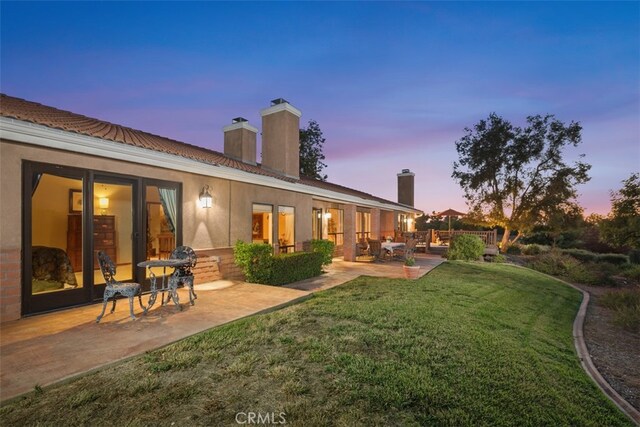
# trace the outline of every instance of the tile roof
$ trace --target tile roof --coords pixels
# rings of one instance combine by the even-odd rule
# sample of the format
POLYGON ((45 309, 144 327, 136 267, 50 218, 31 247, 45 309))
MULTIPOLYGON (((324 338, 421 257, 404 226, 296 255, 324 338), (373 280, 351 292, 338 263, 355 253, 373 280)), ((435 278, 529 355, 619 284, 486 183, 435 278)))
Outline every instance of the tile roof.
POLYGON ((0 93, 0 116, 15 119, 66 131, 165 153, 183 157, 209 164, 224 166, 260 175, 271 177, 289 182, 295 182, 379 202, 395 205, 399 207, 407 207, 397 203, 377 197, 361 191, 303 176, 298 180, 280 175, 262 168, 258 165, 250 165, 226 156, 219 152, 157 135, 51 107, 0 93))

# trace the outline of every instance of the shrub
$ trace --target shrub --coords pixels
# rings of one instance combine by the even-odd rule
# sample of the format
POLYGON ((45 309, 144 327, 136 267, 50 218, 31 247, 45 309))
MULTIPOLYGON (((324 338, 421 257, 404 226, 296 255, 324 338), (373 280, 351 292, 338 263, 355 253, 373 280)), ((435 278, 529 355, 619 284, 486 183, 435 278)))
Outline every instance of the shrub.
POLYGON ((273 249, 270 245, 266 244, 245 243, 239 240, 234 247, 234 256, 235 264, 240 267, 245 275, 246 281, 252 283, 268 283, 272 274, 271 272, 273 261, 272 253, 273 249))
POLYGON ((322 267, 324 259, 324 254, 319 252, 298 252, 294 253, 278 255, 273 257, 272 261, 271 276, 266 284, 277 285, 281 285, 320 275, 322 272, 322 267))
POLYGON ((629 257, 623 254, 607 253, 609 254, 601 254, 597 256, 597 262, 605 262, 610 263, 616 265, 624 265, 629 263, 629 257))
POLYGON ((560 251, 564 254, 569 255, 578 260, 584 262, 592 262, 597 260, 598 255, 592 252, 580 249, 563 249, 560 251))
POLYGON ((566 278, 571 282, 589 285, 613 285, 614 283, 611 277, 616 273, 617 269, 613 266, 609 264, 587 263, 583 264, 579 264, 569 269, 567 272, 566 278), (604 268, 603 266, 609 266, 604 268))
POLYGON ((518 244, 512 244, 506 248, 506 254, 511 255, 520 255, 522 252, 521 246, 518 244))
POLYGON ((640 249, 633 249, 629 251, 629 255, 628 253, 630 263, 635 264, 640 264, 640 249))
POLYGON ((532 268, 536 270, 550 275, 568 277, 569 271, 576 269, 579 263, 576 259, 557 250, 553 250, 537 257, 529 263, 530 268, 532 268))
POLYGON ((478 260, 483 255, 485 247, 483 242, 480 237, 469 234, 462 234, 455 237, 452 241, 449 249, 446 254, 448 259, 453 260, 466 260, 464 261, 478 260))
POLYGON ((539 245, 535 244, 531 244, 526 246, 525 246, 522 251, 525 255, 539 255, 542 251, 542 250, 539 245))
POLYGON ((318 240, 316 239, 311 241, 311 251, 321 253, 323 257, 322 265, 324 266, 328 265, 332 263, 333 254, 335 246, 334 242, 327 240, 318 240))
POLYGON ((624 277, 635 282, 640 283, 640 265, 632 265, 621 273, 623 277, 624 277))
POLYGON ((485 256, 484 260, 488 262, 499 263, 503 263, 507 260, 505 256, 501 254, 496 254, 498 255, 493 255, 485 256))
POLYGON ((630 289, 617 292, 609 292, 601 297, 599 301, 603 306, 613 310, 613 320, 616 325, 633 332, 640 332, 640 289, 630 289))

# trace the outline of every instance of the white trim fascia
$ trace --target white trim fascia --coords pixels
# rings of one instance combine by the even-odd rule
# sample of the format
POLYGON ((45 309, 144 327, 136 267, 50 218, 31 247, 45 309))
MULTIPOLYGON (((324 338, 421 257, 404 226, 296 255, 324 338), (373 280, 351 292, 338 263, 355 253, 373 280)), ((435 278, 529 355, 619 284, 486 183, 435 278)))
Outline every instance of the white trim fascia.
POLYGON ((273 106, 264 109, 260 111, 261 117, 282 111, 287 111, 295 115, 299 118, 302 116, 302 112, 290 104, 285 102, 286 103, 277 104, 273 106))
POLYGON ((225 166, 207 163, 172 154, 165 153, 130 145, 48 127, 41 125, 10 118, 0 117, 0 138, 21 143, 124 161, 167 169, 242 182, 306 194, 319 198, 325 198, 341 202, 390 210, 423 213, 417 209, 408 207, 404 209, 399 206, 375 201, 303 184, 284 181, 276 178, 243 171, 225 166))
POLYGON ((247 122, 236 122, 238 123, 233 123, 224 127, 223 128, 223 132, 226 132, 238 129, 244 129, 248 130, 257 134, 258 133, 258 129, 247 122))

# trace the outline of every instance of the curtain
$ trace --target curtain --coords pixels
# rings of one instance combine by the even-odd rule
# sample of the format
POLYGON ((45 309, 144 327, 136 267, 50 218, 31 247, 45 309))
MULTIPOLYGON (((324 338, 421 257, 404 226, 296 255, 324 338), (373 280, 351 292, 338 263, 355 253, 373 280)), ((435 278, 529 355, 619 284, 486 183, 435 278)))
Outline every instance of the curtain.
POLYGON ((170 230, 175 233, 176 229, 177 213, 177 204, 176 195, 177 193, 175 189, 158 188, 161 202, 169 225, 170 230))

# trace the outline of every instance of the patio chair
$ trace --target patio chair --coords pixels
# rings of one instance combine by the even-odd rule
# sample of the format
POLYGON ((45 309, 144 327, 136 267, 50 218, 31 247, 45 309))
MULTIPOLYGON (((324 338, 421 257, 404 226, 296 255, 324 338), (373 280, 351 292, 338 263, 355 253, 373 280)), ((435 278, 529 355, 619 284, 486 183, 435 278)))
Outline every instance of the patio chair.
POLYGON ((113 305, 110 313, 114 313, 116 306, 116 295, 121 295, 129 298, 130 315, 133 320, 137 319, 133 312, 133 300, 135 296, 138 296, 139 303, 142 309, 146 312, 146 307, 142 304, 141 293, 141 285, 137 283, 121 283, 115 279, 116 271, 116 267, 110 257, 103 251, 98 251, 97 256, 100 269, 105 281, 105 289, 103 297, 102 313, 96 318, 96 323, 99 323, 105 312, 109 297, 113 299, 113 305))
POLYGON ((374 257, 374 259, 378 260, 382 260, 383 255, 382 250, 381 241, 380 240, 368 239, 369 249, 370 255, 374 257))
POLYGON ((356 256, 362 256, 369 255, 369 247, 366 241, 364 240, 360 240, 356 245, 356 256))
POLYGON ((403 260, 407 259, 409 257, 413 256, 416 248, 417 243, 416 239, 408 239, 404 247, 399 247, 401 248, 394 249, 394 256, 395 256, 403 260))
POLYGON ((194 300, 198 298, 194 290, 194 275, 192 269, 197 265, 197 257, 194 250, 190 247, 186 246, 180 246, 175 248, 170 255, 170 259, 189 259, 189 264, 183 267, 178 267, 169 279, 170 288, 176 287, 181 283, 189 288, 189 294, 190 304, 194 306, 194 300))

